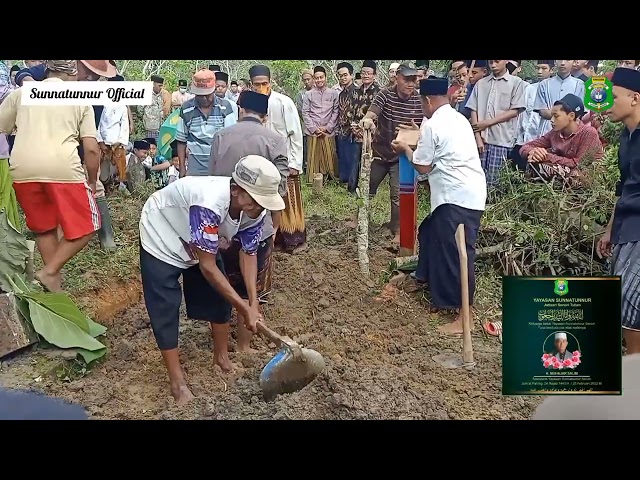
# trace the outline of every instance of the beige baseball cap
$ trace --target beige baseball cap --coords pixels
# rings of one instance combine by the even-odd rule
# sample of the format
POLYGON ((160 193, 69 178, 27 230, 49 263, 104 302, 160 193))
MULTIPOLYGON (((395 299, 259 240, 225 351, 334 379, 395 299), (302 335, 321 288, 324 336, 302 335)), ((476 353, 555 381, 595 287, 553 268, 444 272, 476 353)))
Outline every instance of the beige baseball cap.
POLYGON ((262 156, 256 155, 248 155, 239 160, 232 175, 232 177, 236 184, 247 192, 259 205, 268 210, 273 211, 282 211, 285 207, 285 203, 279 192, 279 188, 281 181, 281 175, 277 167, 271 162, 262 156))
POLYGON ((538 408, 532 418, 534 420, 640 420, 640 354, 635 354, 622 357, 622 396, 587 395, 553 396, 546 399, 538 408))

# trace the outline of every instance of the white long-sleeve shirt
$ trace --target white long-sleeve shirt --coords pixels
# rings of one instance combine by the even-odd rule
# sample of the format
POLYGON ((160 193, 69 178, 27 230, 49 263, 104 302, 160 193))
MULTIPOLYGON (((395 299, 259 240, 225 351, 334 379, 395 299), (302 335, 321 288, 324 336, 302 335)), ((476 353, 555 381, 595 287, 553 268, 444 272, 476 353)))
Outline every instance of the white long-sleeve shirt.
POLYGON ((287 96, 271 90, 268 105, 268 114, 266 126, 275 132, 280 134, 287 138, 287 150, 289 166, 301 172, 303 167, 303 139, 302 128, 298 111, 292 99, 287 96))
POLYGON ((115 105, 113 106, 105 107, 102 113, 96 137, 99 142, 103 142, 108 146, 119 143, 126 147, 129 142, 129 122, 127 105, 115 105))

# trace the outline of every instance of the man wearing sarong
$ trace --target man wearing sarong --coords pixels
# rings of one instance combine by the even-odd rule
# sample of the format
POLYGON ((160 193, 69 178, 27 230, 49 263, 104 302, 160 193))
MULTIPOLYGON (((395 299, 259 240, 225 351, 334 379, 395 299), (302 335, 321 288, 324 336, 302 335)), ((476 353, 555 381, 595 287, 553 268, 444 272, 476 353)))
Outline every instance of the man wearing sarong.
POLYGON ((500 174, 515 143, 517 132, 517 115, 526 109, 524 90, 527 85, 521 78, 511 75, 507 69, 507 60, 489 60, 491 75, 478 81, 474 88, 469 101, 466 106, 471 110, 471 121, 486 177, 488 186, 495 186, 500 178, 500 174))
POLYGON ((553 129, 548 133, 525 144, 520 150, 522 157, 527 160, 527 175, 534 180, 553 181, 556 177, 566 186, 580 186, 582 182, 579 165, 600 160, 603 155, 603 148, 596 129, 581 122, 581 118, 585 113, 583 100, 572 94, 568 94, 553 105, 551 122, 553 129))
POLYGON ((188 91, 187 84, 187 80, 178 80, 178 91, 172 93, 171 100, 172 110, 175 110, 181 107, 184 102, 193 98, 195 96, 188 91))
POLYGON ((359 152, 358 145, 354 138, 352 130, 352 122, 354 122, 354 98, 357 98, 357 93, 358 89, 353 82, 353 66, 347 62, 342 62, 337 65, 337 73, 342 86, 338 101, 339 105, 339 114, 338 118, 336 142, 338 153, 338 167, 339 179, 341 183, 348 184, 350 178, 359 152))
POLYGON ((380 185, 388 174, 390 186, 391 218, 386 226, 394 236, 393 243, 399 243, 400 210, 399 191, 399 153, 395 152, 391 145, 395 138, 399 129, 403 127, 409 128, 419 126, 424 118, 419 94, 416 89, 418 72, 407 64, 403 64, 398 69, 396 75, 396 86, 390 89, 381 89, 374 99, 373 103, 364 117, 362 124, 363 128, 370 128, 374 121, 377 120, 377 129, 372 144, 374 152, 377 156, 371 163, 370 184, 370 193, 371 197, 375 196, 380 185))
MULTIPOLYGON (((27 226, 36 236, 36 242, 44 264, 43 268, 36 273, 36 277, 45 288, 52 292, 62 292, 61 270, 67 262, 86 246, 100 227, 100 215, 95 197, 99 169, 100 151, 96 138, 96 126, 92 109, 88 106, 68 105, 43 106, 22 104, 22 91, 14 90, 0 105, 0 132, 11 132, 17 127, 19 132, 12 152, 10 169, 17 200, 24 212, 27 226), (86 175, 77 150, 80 141, 84 144, 86 175), (58 226, 62 227, 63 238, 58 238, 58 226)), ((76 60, 47 60, 44 82, 53 83, 74 80, 78 72, 76 60)))
POLYGON ((613 104, 608 113, 610 119, 615 122, 622 122, 625 127, 621 133, 618 160, 620 172, 620 180, 616 189, 617 202, 605 233, 598 243, 598 252, 600 256, 611 257, 612 274, 622 276, 622 327, 628 355, 640 353, 640 267, 640 127, 640 71, 626 68, 617 68, 612 77, 613 104))
POLYGON ((306 240, 306 230, 300 183, 300 174, 303 164, 303 147, 301 123, 293 100, 285 95, 271 90, 271 71, 266 65, 255 65, 248 71, 254 91, 270 96, 266 126, 286 138, 289 173, 287 180, 287 194, 285 198, 286 207, 282 214, 280 227, 276 235, 275 242, 276 247, 289 251, 304 247, 306 240))
MULTIPOLYGON (((352 123, 352 134, 355 141, 354 150, 355 161, 350 175, 348 186, 348 191, 354 194, 358 185, 361 166, 362 144, 362 132, 359 124, 365 116, 381 88, 377 82, 377 65, 375 61, 366 59, 363 63, 360 74, 361 85, 356 83, 358 88, 353 93, 353 107, 354 117, 352 123)), ((391 64, 396 66, 393 70, 394 86, 395 84, 396 71, 400 64, 391 64)))
MULTIPOLYGON (((100 173, 100 181, 104 184, 110 180, 112 167, 113 165, 117 171, 118 178, 123 186, 126 172, 126 147, 129 142, 130 127, 129 122, 129 111, 126 105, 123 105, 114 103, 104 108, 102 112, 97 132, 97 138, 102 154, 100 173)), ((117 75, 109 79, 111 81, 124 81, 123 76, 117 75)))
POLYGON ((208 165, 211 149, 211 143, 215 133, 225 127, 233 125, 237 122, 237 118, 234 114, 230 101, 215 95, 216 85, 216 77, 213 71, 203 69, 194 74, 191 86, 191 92, 195 97, 183 103, 176 131, 177 151, 180 164, 180 176, 191 175, 208 175, 208 165), (188 162, 187 159, 187 147, 188 149, 188 162))
POLYGON ((302 113, 304 128, 304 133, 308 138, 308 163, 306 173, 308 182, 312 182, 316 173, 327 175, 331 178, 337 178, 337 155, 334 135, 339 113, 338 103, 339 91, 327 87, 326 70, 321 66, 315 66, 314 71, 315 86, 304 95, 302 113))
MULTIPOLYGON (((287 192, 286 180, 289 175, 286 138, 264 126, 268 110, 269 96, 247 90, 242 95, 240 107, 240 119, 237 124, 216 133, 213 138, 209 168, 209 175, 231 177, 238 160, 249 155, 260 155, 275 164, 282 177, 279 193, 284 197, 287 192)), ((273 212, 268 211, 265 217, 262 233, 257 251, 258 272, 257 285, 259 302, 264 302, 271 291, 271 283, 273 267, 272 256, 274 237, 281 221, 281 211, 273 212)), ((221 253, 229 282, 243 299, 249 300, 240 266, 239 255, 241 248, 239 239, 234 237, 229 247, 221 253)), ((250 352, 251 333, 243 327, 243 318, 238 314, 237 352, 250 352)))
MULTIPOLYGON (((475 246, 487 195, 486 182, 472 128, 466 118, 451 107, 447 95, 448 83, 446 79, 431 78, 420 81, 420 95, 425 116, 429 120, 422 123, 420 137, 415 152, 406 144, 396 141, 392 144, 395 151, 405 153, 421 176, 427 173, 430 192, 431 215, 424 220, 419 228, 419 260, 415 276, 418 281, 427 283, 433 306, 437 309, 460 309, 462 305, 460 285, 461 275, 455 233, 460 224, 464 225, 468 260, 469 300, 472 305, 475 286, 474 264, 475 260, 475 246)), ((459 315, 453 322, 439 328, 444 334, 462 334, 462 322, 459 315)))
POLYGON ((183 294, 189 319, 210 322, 214 348, 214 361, 225 373, 234 369, 228 355, 229 324, 232 307, 240 314, 249 330, 256 333, 256 322, 262 320, 257 297, 257 251, 263 227, 266 210, 279 211, 284 208, 284 202, 278 192, 281 181, 280 171, 266 158, 252 155, 239 160, 231 177, 188 176, 157 191, 148 199, 142 210, 140 222, 140 265, 145 303, 152 329, 169 375, 171 393, 178 404, 182 405, 194 398, 181 370, 178 346, 180 311, 183 294), (249 299, 249 304, 238 295, 227 279, 220 251, 228 246, 235 236, 241 244, 240 264, 249 299))
POLYGON ((146 132, 145 137, 158 138, 160 128, 162 124, 171 111, 171 95, 164 87, 164 78, 156 75, 151 75, 151 81, 153 82, 152 103, 143 107, 143 122, 146 132))

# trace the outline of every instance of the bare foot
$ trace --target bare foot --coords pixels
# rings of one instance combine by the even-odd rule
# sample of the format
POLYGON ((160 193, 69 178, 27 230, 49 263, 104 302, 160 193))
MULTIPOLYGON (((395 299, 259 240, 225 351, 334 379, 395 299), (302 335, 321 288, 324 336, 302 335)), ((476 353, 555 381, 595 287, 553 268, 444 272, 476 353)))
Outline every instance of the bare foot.
POLYGON ((236 352, 239 353, 255 354, 258 353, 258 350, 254 349, 247 345, 248 346, 237 344, 236 348, 236 352))
POLYGON ((228 354, 225 353, 224 355, 214 355, 214 363, 221 368, 224 373, 231 373, 236 369, 236 365, 229 360, 228 354))
POLYGON ((62 282, 62 278, 60 273, 54 275, 46 274, 43 269, 35 273, 35 278, 40 282, 47 291, 54 293, 59 293, 63 291, 61 286, 62 282))
POLYGON ((175 400, 178 406, 183 406, 185 405, 195 398, 189 388, 185 385, 179 385, 175 386, 171 385, 171 393, 175 400))
POLYGON ((438 329, 439 332, 449 335, 462 335, 463 333, 462 322, 459 316, 453 322, 443 325, 439 326, 438 329))

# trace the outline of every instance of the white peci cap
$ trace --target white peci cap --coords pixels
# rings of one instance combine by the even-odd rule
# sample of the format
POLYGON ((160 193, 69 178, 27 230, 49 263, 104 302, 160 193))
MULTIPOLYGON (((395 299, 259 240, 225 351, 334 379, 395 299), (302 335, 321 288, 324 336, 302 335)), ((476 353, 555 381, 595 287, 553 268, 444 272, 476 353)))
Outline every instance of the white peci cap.
POLYGON ((566 340, 567 338, 567 334, 563 332, 560 332, 555 334, 555 340, 561 339, 562 340, 566 340))

